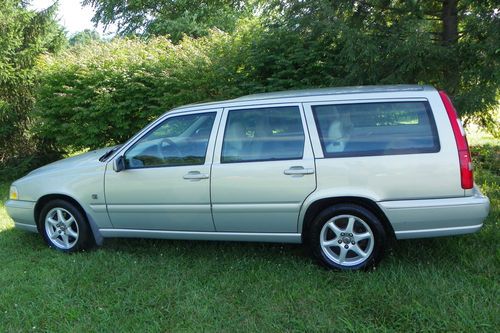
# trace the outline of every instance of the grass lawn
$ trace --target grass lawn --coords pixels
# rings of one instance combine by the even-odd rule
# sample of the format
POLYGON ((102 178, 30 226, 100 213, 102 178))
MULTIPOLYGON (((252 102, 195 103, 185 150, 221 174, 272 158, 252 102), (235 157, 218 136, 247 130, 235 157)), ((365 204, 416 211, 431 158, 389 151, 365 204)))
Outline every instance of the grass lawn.
POLYGON ((2 204, 7 196, 8 182, 0 182, 0 332, 105 332, 250 331, 318 331, 323 332, 346 331, 359 332, 376 330, 404 332, 427 331, 468 331, 495 332, 500 326, 500 249, 499 245, 500 189, 500 141, 488 139, 474 142, 476 181, 491 200, 491 213, 482 230, 475 235, 397 242, 376 270, 369 272, 346 273, 326 271, 315 264, 301 245, 153 240, 107 240, 102 248, 86 253, 67 255, 48 249, 39 235, 14 230, 2 204))

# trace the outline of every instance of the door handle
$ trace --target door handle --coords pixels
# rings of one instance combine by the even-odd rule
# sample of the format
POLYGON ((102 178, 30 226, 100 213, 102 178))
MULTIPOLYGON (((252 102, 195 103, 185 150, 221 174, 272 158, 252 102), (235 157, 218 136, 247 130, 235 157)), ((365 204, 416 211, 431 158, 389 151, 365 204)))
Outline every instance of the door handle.
POLYGON ((209 175, 204 173, 200 173, 199 171, 189 171, 185 176, 184 174, 183 179, 190 180, 195 180, 208 179, 209 177, 209 175))
POLYGON ((287 168, 284 172, 285 175, 301 175, 314 174, 314 169, 312 168, 305 168, 301 166, 293 166, 288 169, 287 168))

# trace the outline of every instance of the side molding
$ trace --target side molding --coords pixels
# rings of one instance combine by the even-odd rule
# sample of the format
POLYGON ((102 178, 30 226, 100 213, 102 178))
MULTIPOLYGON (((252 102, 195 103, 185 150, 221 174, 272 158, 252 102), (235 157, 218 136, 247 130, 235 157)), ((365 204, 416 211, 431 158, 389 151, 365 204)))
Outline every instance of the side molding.
POLYGON ((301 243, 301 235, 297 233, 250 233, 228 232, 204 232, 182 231, 145 230, 133 229, 100 229, 100 233, 105 237, 134 238, 149 238, 164 239, 187 240, 225 241, 265 242, 280 243, 301 243))

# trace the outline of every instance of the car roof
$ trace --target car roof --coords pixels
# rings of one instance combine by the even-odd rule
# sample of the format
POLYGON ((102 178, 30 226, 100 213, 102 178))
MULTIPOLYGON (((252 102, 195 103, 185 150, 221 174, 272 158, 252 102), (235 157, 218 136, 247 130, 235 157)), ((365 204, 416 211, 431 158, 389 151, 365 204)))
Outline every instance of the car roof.
POLYGON ((215 106, 219 106, 223 107, 227 104, 232 104, 250 101, 281 99, 290 99, 300 97, 309 97, 331 95, 363 94, 370 93, 404 92, 435 91, 434 87, 427 85, 374 85, 372 86, 360 86, 338 87, 325 88, 307 89, 272 92, 252 94, 232 99, 212 102, 189 104, 175 108, 171 111, 181 111, 198 107, 215 106))

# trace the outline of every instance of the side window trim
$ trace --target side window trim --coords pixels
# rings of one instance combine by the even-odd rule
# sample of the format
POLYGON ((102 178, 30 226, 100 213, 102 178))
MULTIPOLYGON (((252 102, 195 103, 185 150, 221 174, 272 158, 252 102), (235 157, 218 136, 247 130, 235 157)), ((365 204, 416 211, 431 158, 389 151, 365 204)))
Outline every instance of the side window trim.
POLYGON ((216 138, 217 131, 219 127, 222 116, 222 108, 216 108, 218 109, 213 109, 179 112, 168 114, 168 113, 154 121, 149 125, 132 137, 113 158, 107 162, 113 164, 113 160, 119 157, 124 157, 136 144, 170 119, 178 117, 201 114, 207 114, 214 113, 215 115, 208 141, 205 153, 205 159, 203 164, 170 165, 147 166, 141 167, 127 167, 126 170, 138 170, 160 168, 182 167, 204 165, 211 165, 213 160, 213 154, 216 138))

